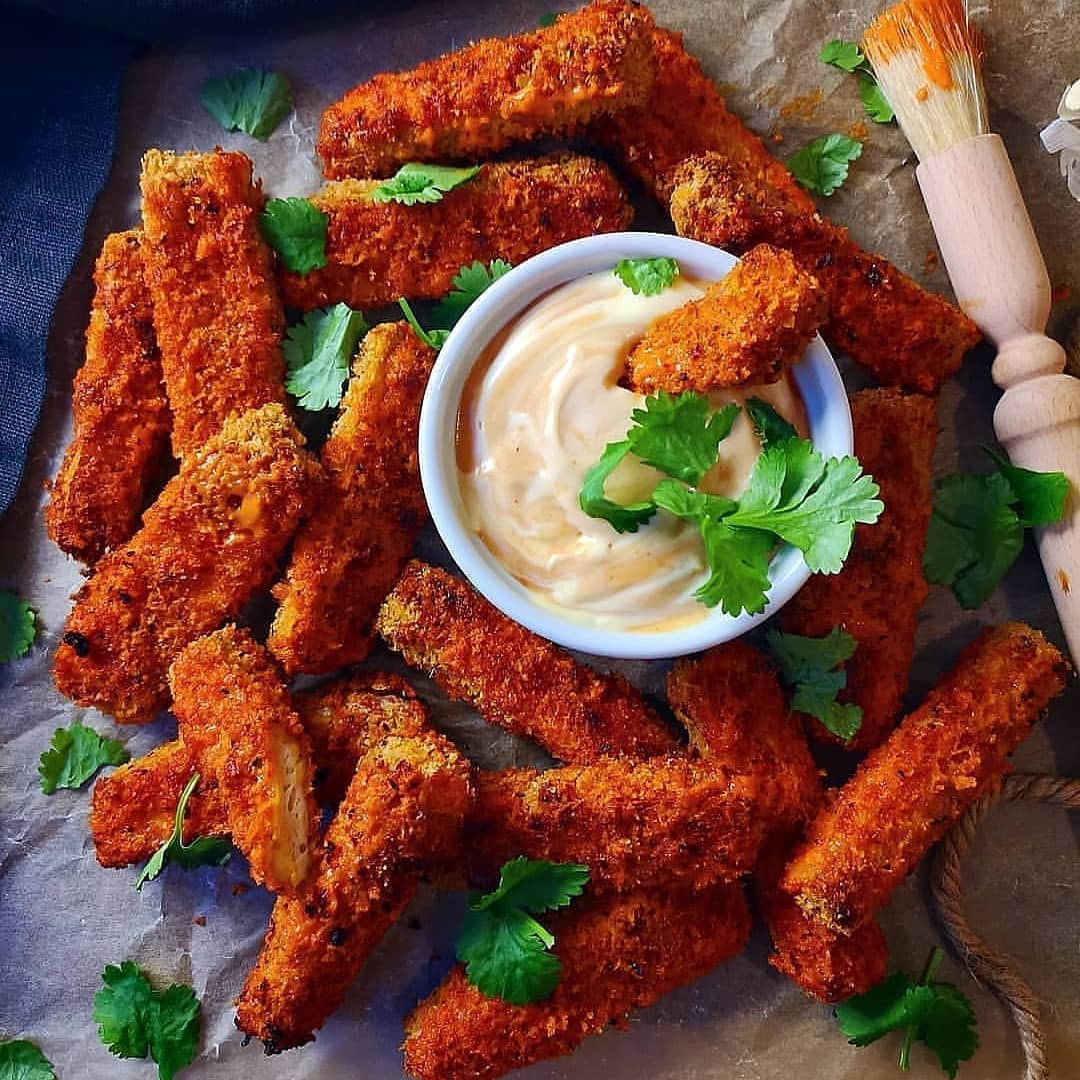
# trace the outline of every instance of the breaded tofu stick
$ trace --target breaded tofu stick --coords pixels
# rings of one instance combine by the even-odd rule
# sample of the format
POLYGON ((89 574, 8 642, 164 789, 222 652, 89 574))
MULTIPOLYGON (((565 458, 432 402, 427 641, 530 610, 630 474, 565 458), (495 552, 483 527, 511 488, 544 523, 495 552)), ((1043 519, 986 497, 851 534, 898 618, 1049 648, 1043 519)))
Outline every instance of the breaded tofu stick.
POLYGON ((103 556, 89 581, 78 591, 55 655, 54 674, 58 689, 81 705, 95 707, 123 722, 146 722, 169 703, 166 670, 184 646, 235 616, 252 596, 269 586, 288 541, 308 511, 319 476, 318 464, 302 449, 303 440, 281 405, 270 404, 231 419, 199 450, 192 453, 144 516, 142 528, 122 547, 103 556))
POLYGON ((135 230, 107 236, 94 270, 95 293, 86 338, 85 362, 75 376, 73 391, 73 436, 54 482, 46 516, 48 534, 61 549, 92 566, 104 552, 125 542, 137 530, 139 515, 168 452, 171 417, 163 388, 161 365, 152 322, 152 305, 144 281, 140 234, 135 230))
POLYGON ((372 202, 369 197, 378 180, 346 180, 332 183, 308 200, 328 218, 327 266, 302 274, 281 270, 280 280, 286 305, 305 310, 344 301, 355 309, 368 309, 396 302, 398 298, 437 299, 447 293, 462 266, 501 259, 515 265, 544 250, 576 238, 626 229, 634 216, 624 191, 607 166, 586 156, 555 154, 540 159, 485 164, 474 178, 445 194, 437 203, 372 202))
POLYGON ((588 892, 567 910, 549 915, 544 920, 556 937, 555 950, 564 968, 559 982, 549 1000, 519 1006, 486 995, 466 981, 463 965, 455 967, 441 985, 410 1014, 405 1023, 405 1070, 421 1080, 485 1080, 543 1060, 571 1053, 586 1037, 620 1025, 631 1011, 654 1003, 667 993, 702 976, 743 950, 750 933, 750 916, 739 884, 724 884, 692 895, 666 890, 643 890, 597 898, 588 892))
POLYGON ((735 880, 752 869, 770 823, 775 819, 774 789, 766 776, 672 756, 641 761, 614 757, 586 765, 569 765, 543 771, 519 768, 478 774, 477 799, 469 824, 469 856, 474 876, 482 879, 497 878, 501 864, 519 855, 555 861, 584 863, 590 869, 590 889, 602 891, 648 887, 703 888, 720 881, 735 880))
POLYGON ((464 582, 435 567, 413 559, 380 609, 375 629, 390 648, 402 655, 406 662, 430 675, 450 698, 472 704, 484 718, 516 734, 532 738, 563 762, 587 763, 612 755, 647 757, 677 750, 676 735, 624 679, 614 674, 603 675, 574 661, 567 653, 505 617, 464 582))
POLYGON ((627 172, 636 177, 659 202, 667 206, 674 185, 673 172, 685 159, 711 151, 717 152, 749 185, 765 184, 782 194, 783 205, 796 212, 814 212, 814 203, 782 164, 771 156, 759 137, 747 129, 738 118, 729 112, 717 85, 704 74, 698 61, 684 50, 681 34, 657 27, 651 36, 656 71, 651 93, 645 105, 623 111, 594 123, 587 134, 614 152, 627 172))
POLYGON ((832 929, 848 934, 886 904, 892 894, 931 847, 968 807, 996 785, 1008 768, 1008 757, 1030 732, 1051 701, 1064 688, 1069 666, 1063 655, 1036 630, 1019 622, 987 628, 961 655, 955 667, 885 741, 868 755, 852 778, 808 826, 807 837, 785 869, 780 885, 811 917, 832 929))
POLYGON ((735 641, 708 651, 698 660, 678 662, 667 677, 668 703, 689 732, 691 749, 705 760, 758 771, 773 780, 781 795, 780 809, 754 871, 757 898, 775 948, 769 962, 816 999, 833 1003, 867 990, 885 977, 889 952, 881 927, 871 918, 850 937, 824 927, 807 917, 792 899, 775 885, 806 820, 818 811, 824 796, 819 776, 800 724, 792 717, 772 666, 760 652, 744 642, 735 641))
POLYGON ((815 275, 829 297, 829 317, 822 334, 835 349, 848 354, 872 372, 880 383, 935 394, 944 382, 958 371, 965 353, 980 341, 980 332, 967 316, 943 298, 927 291, 881 257, 865 252, 847 235, 847 230, 812 212, 794 212, 784 205, 786 189, 750 187, 720 154, 710 154, 685 162, 676 172, 670 210, 678 234, 738 252, 764 242, 791 251, 805 270, 815 275))
POLYGON ((188 644, 169 669, 169 682, 181 740, 201 776, 213 778, 234 844, 247 858, 253 880, 275 892, 293 893, 307 875, 318 830, 318 817, 312 789, 314 770, 310 743, 271 657, 246 629, 228 626, 188 644))
POLYGON ((224 419, 270 402, 285 403, 284 368, 280 345, 286 323, 275 283, 271 254, 259 231, 258 218, 265 201, 259 184, 252 179, 252 161, 240 152, 176 153, 151 149, 144 156, 141 182, 146 280, 153 302, 153 315, 168 401, 173 415, 172 446, 178 459, 187 456, 220 429, 224 419))
POLYGON ((751 249, 724 278, 710 286, 704 295, 654 320, 627 357, 626 375, 629 388, 643 394, 695 392, 706 393, 714 389, 776 382, 793 363, 797 362, 826 317, 827 301, 814 276, 800 268, 790 253, 764 244, 751 249))
POLYGON ((278 898, 258 960, 247 978, 238 1002, 236 1024, 241 1030, 262 1040, 268 1054, 307 1043, 340 1003, 368 957, 414 896, 420 874, 432 863, 460 852, 461 828, 471 800, 470 766, 447 740, 431 731, 420 736, 391 736, 372 748, 360 763, 339 810, 328 827, 313 876, 298 896, 278 898))
POLYGON ((324 113, 317 145, 328 178, 388 176, 406 162, 485 158, 513 143, 547 135, 567 136, 594 118, 645 103, 654 72, 649 39, 653 21, 647 9, 625 0, 595 0, 580 11, 561 16, 552 27, 507 38, 486 39, 402 73, 383 73, 354 88, 324 113))
POLYGON ((934 399, 889 388, 854 392, 850 399, 854 430, 854 453, 879 485, 885 509, 875 526, 857 525, 853 546, 840 574, 814 576, 778 614, 782 631, 820 638, 839 626, 856 638, 856 652, 846 664, 847 684, 838 699, 859 705, 863 711, 861 727, 851 740, 843 743, 813 718, 806 718, 809 732, 819 741, 836 742, 851 750, 866 751, 881 743, 899 716, 913 656, 918 613, 929 591, 921 566, 932 507, 931 472, 936 433, 936 412, 934 399))
POLYGON ((361 660, 370 652, 373 636, 371 625, 386 594, 398 577, 427 518, 418 465, 418 428, 420 407, 436 352, 418 339, 406 322, 376 325, 362 341, 339 415, 320 455, 328 480, 313 515, 297 535, 287 573, 272 591, 279 604, 267 644, 289 675, 299 672, 321 673, 361 660))

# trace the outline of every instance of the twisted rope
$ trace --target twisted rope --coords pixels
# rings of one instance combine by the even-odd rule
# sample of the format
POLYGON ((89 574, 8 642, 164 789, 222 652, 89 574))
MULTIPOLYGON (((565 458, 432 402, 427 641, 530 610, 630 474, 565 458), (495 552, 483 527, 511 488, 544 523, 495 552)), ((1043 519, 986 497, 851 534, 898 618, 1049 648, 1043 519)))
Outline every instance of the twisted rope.
POLYGON ((991 988, 1008 1007, 1018 1028, 1025 1060, 1024 1080, 1049 1080, 1050 1075, 1046 1057, 1046 1041, 1040 1018, 1038 999, 1007 956, 993 949, 973 931, 962 909, 963 896, 960 875, 960 863, 972 844, 977 826, 990 808, 1000 799, 1014 801, 1027 799, 1080 810, 1080 780, 1047 775, 1018 773, 1006 777, 999 790, 986 794, 970 807, 943 840, 934 859, 931 874, 931 890, 937 913, 951 942, 976 978, 991 988))

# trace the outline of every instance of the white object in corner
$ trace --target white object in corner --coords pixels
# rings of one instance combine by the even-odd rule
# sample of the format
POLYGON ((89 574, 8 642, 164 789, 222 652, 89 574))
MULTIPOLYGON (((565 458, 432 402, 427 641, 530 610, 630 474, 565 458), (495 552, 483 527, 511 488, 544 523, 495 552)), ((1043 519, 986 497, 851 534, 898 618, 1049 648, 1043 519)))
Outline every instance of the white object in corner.
POLYGON ((1058 107, 1058 117, 1042 130, 1040 137, 1045 149, 1051 153, 1058 153, 1060 170, 1074 199, 1080 202, 1080 130, 1069 121, 1080 119, 1080 80, 1075 80, 1064 92, 1058 107))

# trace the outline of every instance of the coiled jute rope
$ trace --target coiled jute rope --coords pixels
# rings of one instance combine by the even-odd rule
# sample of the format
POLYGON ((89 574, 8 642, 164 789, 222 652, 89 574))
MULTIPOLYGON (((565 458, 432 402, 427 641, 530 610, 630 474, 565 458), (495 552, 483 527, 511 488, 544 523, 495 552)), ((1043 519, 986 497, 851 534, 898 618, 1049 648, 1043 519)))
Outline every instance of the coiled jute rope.
POLYGON ((1007 956, 993 949, 973 931, 964 913, 960 868, 961 861, 970 848, 978 825, 989 809, 999 800, 1032 800, 1080 810, 1080 780, 1043 774, 1017 773, 1006 777, 999 790, 985 795, 969 808, 943 840, 935 856, 931 871, 931 888, 936 911, 951 942, 975 977, 989 987, 1008 1007, 1018 1028, 1025 1061, 1024 1080, 1049 1080, 1045 1036, 1040 1019, 1038 999, 1007 956))

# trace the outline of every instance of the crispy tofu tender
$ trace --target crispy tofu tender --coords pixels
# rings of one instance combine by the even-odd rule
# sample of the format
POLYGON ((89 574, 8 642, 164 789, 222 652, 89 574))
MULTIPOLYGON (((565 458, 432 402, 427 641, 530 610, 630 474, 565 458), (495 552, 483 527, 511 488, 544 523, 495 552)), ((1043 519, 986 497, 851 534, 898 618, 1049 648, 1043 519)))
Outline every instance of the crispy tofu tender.
POLYGON ((797 850, 781 877, 781 886, 811 918, 836 931, 850 933, 881 908, 929 849, 970 806, 998 783, 1008 767, 1008 759, 1065 684, 1069 666, 1063 655, 1036 630, 1019 622, 987 628, 961 655, 954 668, 880 746, 871 751, 852 778, 809 824, 805 841, 797 850))
POLYGON ((980 340, 980 332, 969 318, 943 298, 924 289, 884 259, 861 249, 842 227, 833 224, 811 210, 797 211, 787 205, 787 187, 750 186, 722 154, 711 153, 686 161, 675 171, 670 210, 678 234, 731 250, 744 251, 762 242, 790 251, 806 271, 815 275, 829 297, 829 316, 822 333, 835 349, 848 354, 872 372, 880 383, 931 394, 959 370, 964 354, 980 340))
POLYGON ((81 705, 97 707, 122 722, 146 722, 169 703, 166 671, 183 647, 237 615, 249 598, 269 586, 288 541, 309 509, 319 475, 317 463, 302 449, 303 439, 280 405, 270 404, 229 420, 201 449, 190 455, 144 516, 142 528, 124 545, 101 558, 92 577, 78 592, 55 655, 54 673, 58 689, 81 705))
POLYGON ((739 884, 724 884, 692 895, 670 890, 643 890, 597 897, 587 893, 570 908, 543 918, 556 937, 555 949, 564 967, 561 979, 549 1000, 518 1006, 487 996, 467 982, 462 965, 455 967, 443 983, 406 1018, 405 1071, 421 1080, 482 1080, 574 1051, 585 1038, 620 1024, 632 1010, 652 1004, 668 992, 703 975, 741 951, 750 935, 750 916, 739 884))
POLYGON ((143 277, 144 258, 138 230, 108 235, 94 269, 95 292, 86 337, 85 362, 75 376, 73 392, 73 437, 54 482, 46 516, 48 534, 61 549, 91 566, 104 552, 125 542, 134 532, 153 483, 167 457, 171 416, 163 388, 161 365, 152 322, 152 305, 143 277))
POLYGON ((593 118, 644 103, 653 79, 653 64, 649 37, 653 21, 646 8, 623 0, 595 0, 580 11, 560 17, 552 27, 507 38, 486 39, 402 73, 383 73, 354 88, 324 113, 317 145, 328 178, 387 176, 405 162, 487 157, 513 143, 546 135, 569 135, 593 118))
POLYGON ((629 388, 648 395, 662 390, 674 394, 689 391, 706 393, 714 389, 776 382, 802 354, 824 320, 827 311, 825 297, 814 276, 800 268, 790 253, 762 244, 750 250, 724 278, 710 286, 704 295, 655 320, 627 356, 626 375, 629 388))
POLYGON ((397 578, 427 517, 418 466, 418 427, 421 402, 436 353, 417 338, 405 321, 373 327, 361 344, 339 416, 319 457, 329 479, 311 518, 297 535, 286 575, 272 590, 279 604, 267 644, 288 673, 321 673, 363 659, 372 648, 371 625, 383 599, 397 578))
POLYGON ((839 742, 850 750, 867 751, 882 742, 900 713, 914 651, 918 613, 929 592, 921 564, 932 507, 931 474, 936 432, 936 413, 934 399, 893 389, 873 389, 851 394, 855 455, 879 485, 885 508, 876 525, 857 525, 852 549, 840 574, 814 576, 778 614, 783 631, 820 638, 839 625, 857 639, 856 654, 846 663, 847 685, 838 699, 859 705, 863 711, 861 729, 845 744, 807 716, 808 731, 819 741, 839 742))
POLYGON ((328 218, 327 265, 303 275, 281 270, 280 279, 286 305, 306 310, 343 301, 358 310, 395 303, 399 297, 435 300, 450 291, 454 276, 463 266, 502 258, 513 266, 546 249, 576 238, 627 229, 634 214, 623 190, 608 167, 590 158, 567 154, 554 154, 540 159, 485 164, 474 178, 445 194, 439 202, 409 206, 394 201, 373 203, 369 195, 379 181, 353 179, 332 183, 309 199, 328 218))
POLYGON ((218 431, 226 418, 270 402, 285 403, 284 366, 280 347, 285 320, 274 279, 271 252, 261 236, 257 219, 265 203, 259 184, 252 179, 252 163, 243 153, 218 150, 205 154, 149 150, 144 157, 141 183, 146 280, 153 303, 153 317, 169 404, 173 415, 172 444, 175 455, 183 459, 218 431))
POLYGON ((269 1054, 307 1043, 339 1004, 374 948, 415 895, 419 876, 430 863, 459 853, 461 828, 471 799, 470 767, 446 739, 431 732, 418 736, 389 736, 373 747, 361 761, 338 811, 327 830, 313 875, 299 896, 278 898, 259 957, 248 977, 238 1002, 236 1023, 241 1030, 262 1040, 269 1054))
POLYGON ((645 757, 677 750, 677 737, 622 677, 601 674, 579 664, 560 649, 505 617, 464 582, 439 569, 415 560, 410 562, 380 611, 375 627, 386 644, 412 665, 429 674, 452 699, 471 703, 488 721, 535 740, 564 762, 587 763, 612 754, 645 757))

